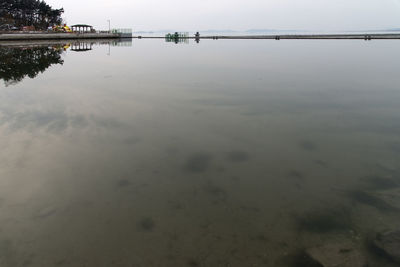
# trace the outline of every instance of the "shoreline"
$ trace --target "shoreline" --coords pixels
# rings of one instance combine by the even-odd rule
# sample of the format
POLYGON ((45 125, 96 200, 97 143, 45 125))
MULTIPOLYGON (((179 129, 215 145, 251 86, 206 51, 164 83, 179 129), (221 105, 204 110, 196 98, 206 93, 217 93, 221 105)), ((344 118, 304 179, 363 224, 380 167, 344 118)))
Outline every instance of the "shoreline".
MULTIPOLYGON (((215 40, 220 39, 246 39, 261 40, 265 39, 280 40, 292 40, 296 39, 313 40, 330 40, 334 39, 341 40, 362 40, 385 39, 400 39, 400 33, 396 33, 390 34, 386 33, 382 34, 372 34, 367 33, 363 34, 296 34, 274 35, 239 35, 235 36, 223 35, 206 35, 198 37, 193 36, 177 38, 181 40, 184 39, 211 39, 215 40)), ((142 36, 138 35, 134 36, 121 36, 121 34, 115 33, 4 33, 0 35, 0 41, 18 41, 41 40, 66 40, 105 39, 116 39, 120 38, 139 39, 165 39, 165 36, 142 36)))
POLYGON ((37 40, 59 40, 80 39, 116 39, 121 38, 121 35, 117 33, 5 33, 0 35, 0 41, 6 41, 37 40))

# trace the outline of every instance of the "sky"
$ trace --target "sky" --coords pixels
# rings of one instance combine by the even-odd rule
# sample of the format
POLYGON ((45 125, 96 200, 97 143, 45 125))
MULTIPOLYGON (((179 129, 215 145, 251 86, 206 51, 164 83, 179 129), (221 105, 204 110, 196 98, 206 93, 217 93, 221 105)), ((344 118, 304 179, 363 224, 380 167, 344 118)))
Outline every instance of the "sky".
POLYGON ((69 25, 82 23, 93 25, 97 30, 108 29, 108 19, 112 28, 131 28, 135 31, 160 30, 192 31, 229 29, 238 31, 252 29, 300 30, 317 31, 335 31, 374 30, 392 28, 400 28, 400 0, 107 0, 44 0, 54 8, 65 8, 64 18, 69 25))

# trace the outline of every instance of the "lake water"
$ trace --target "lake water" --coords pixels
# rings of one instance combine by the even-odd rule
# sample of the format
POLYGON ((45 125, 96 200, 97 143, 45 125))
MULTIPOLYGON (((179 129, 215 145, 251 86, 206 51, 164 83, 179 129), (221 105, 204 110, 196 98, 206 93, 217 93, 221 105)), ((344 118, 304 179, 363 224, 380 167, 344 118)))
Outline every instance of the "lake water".
POLYGON ((84 266, 88 267, 115 266, 323 266, 396 266, 394 262, 374 252, 369 244, 377 232, 398 229, 400 216, 400 57, 398 40, 373 41, 347 40, 202 40, 198 43, 179 44, 143 39, 125 43, 106 41, 90 43, 16 44, 0 44, 0 198, 0 266, 84 266))

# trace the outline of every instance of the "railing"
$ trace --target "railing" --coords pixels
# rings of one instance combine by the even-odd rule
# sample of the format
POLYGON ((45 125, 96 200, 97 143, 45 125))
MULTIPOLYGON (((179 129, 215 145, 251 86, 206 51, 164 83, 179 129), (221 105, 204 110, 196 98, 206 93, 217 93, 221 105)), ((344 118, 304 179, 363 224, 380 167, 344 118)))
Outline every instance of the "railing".
POLYGON ((124 28, 126 29, 113 29, 112 28, 111 33, 116 34, 120 35, 119 36, 123 38, 127 38, 128 36, 128 38, 132 37, 132 29, 124 28))

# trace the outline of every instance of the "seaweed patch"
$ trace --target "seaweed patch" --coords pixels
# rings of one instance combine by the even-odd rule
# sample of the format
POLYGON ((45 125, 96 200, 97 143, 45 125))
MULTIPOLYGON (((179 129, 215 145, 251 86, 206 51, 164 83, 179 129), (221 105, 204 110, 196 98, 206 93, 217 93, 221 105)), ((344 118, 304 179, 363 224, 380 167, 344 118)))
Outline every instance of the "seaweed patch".
POLYGON ((187 159, 184 164, 183 169, 186 171, 196 173, 204 172, 208 169, 212 156, 206 153, 197 153, 187 158, 187 159))
POLYGON ((368 192, 360 190, 352 190, 347 193, 347 196, 354 201, 358 203, 373 207, 379 209, 377 210, 386 211, 397 211, 398 209, 388 203, 380 198, 368 192))
POLYGON ((324 209, 308 212, 301 216, 297 217, 296 221, 298 230, 303 231, 318 233, 325 233, 337 231, 346 231, 352 229, 352 223, 349 211, 343 208, 338 208, 334 209, 324 209))

